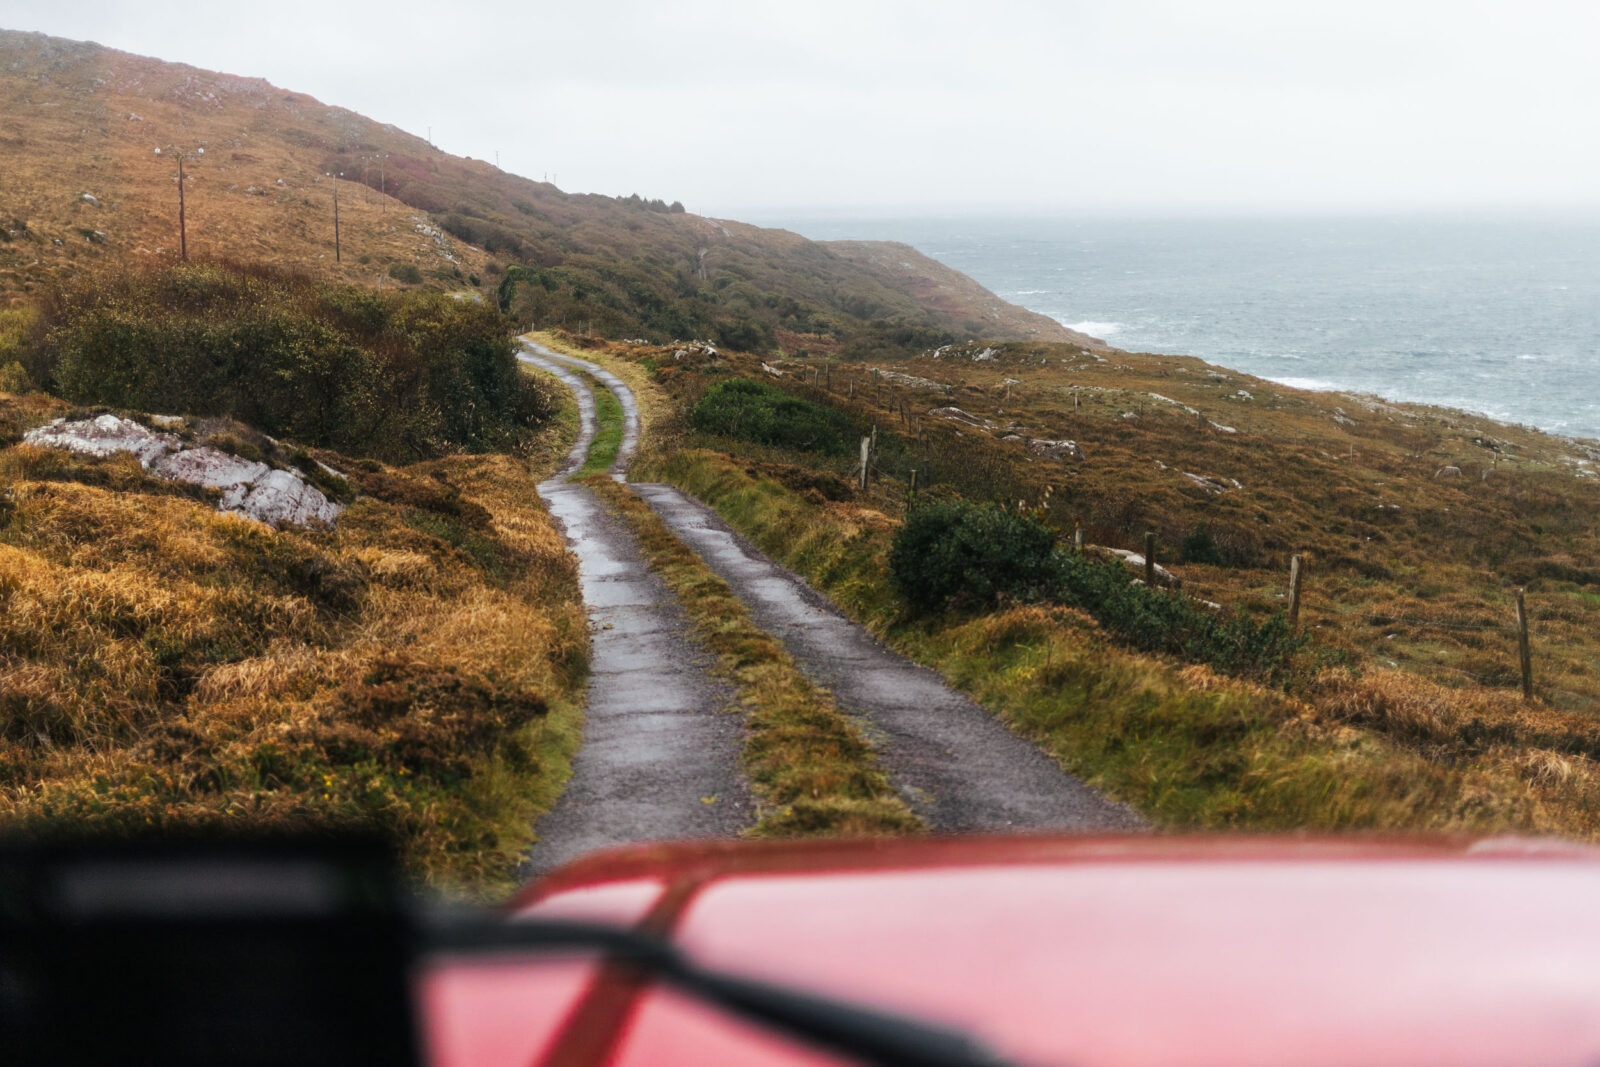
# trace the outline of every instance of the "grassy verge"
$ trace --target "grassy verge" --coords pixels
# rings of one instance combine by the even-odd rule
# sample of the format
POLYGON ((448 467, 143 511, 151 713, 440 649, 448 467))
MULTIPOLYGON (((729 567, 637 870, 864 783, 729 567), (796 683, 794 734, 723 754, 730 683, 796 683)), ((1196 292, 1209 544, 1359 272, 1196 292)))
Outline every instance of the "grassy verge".
POLYGON ((584 482, 631 525, 651 563, 683 603, 700 636, 718 656, 725 672, 737 686, 749 728, 744 762, 760 796, 761 814, 754 833, 764 836, 902 834, 922 827, 878 768, 871 747, 825 691, 810 684, 777 639, 753 624, 738 598, 637 496, 608 478, 593 475, 584 482))
POLYGON ((803 498, 731 457, 703 450, 687 450, 643 460, 640 470, 693 492, 774 557, 794 568, 894 647, 941 672, 1070 770, 1167 827, 1281 829, 1448 829, 1553 833, 1588 838, 1600 831, 1600 780, 1593 763, 1594 724, 1561 713, 1516 707, 1502 694, 1464 695, 1409 676, 1328 671, 1304 699, 1117 648, 1106 641, 1091 618, 1071 610, 1030 607, 915 623, 904 616, 888 584, 887 551, 896 523, 872 509, 803 498))
MULTIPOLYGON (((264 830, 346 825, 373 827, 396 840, 411 875, 439 888, 492 897, 508 887, 532 820, 558 793, 581 730, 576 691, 586 670, 587 642, 574 560, 528 487, 530 464, 507 455, 456 457, 400 468, 318 452, 362 493, 331 530, 277 530, 215 512, 211 502, 147 477, 130 456, 96 459, 13 444, 0 449, 0 826, 97 828, 120 834, 198 826, 264 830)), ((0 402, 0 427, 15 432, 66 411, 63 405, 30 398, 0 402)))

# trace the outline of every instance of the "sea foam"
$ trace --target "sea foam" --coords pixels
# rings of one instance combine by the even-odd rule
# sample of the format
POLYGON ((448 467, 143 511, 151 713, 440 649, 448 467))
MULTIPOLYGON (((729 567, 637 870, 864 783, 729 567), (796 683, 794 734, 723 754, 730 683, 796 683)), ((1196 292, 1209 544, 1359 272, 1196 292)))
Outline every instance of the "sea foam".
POLYGON ((1058 320, 1068 329, 1101 339, 1105 339, 1125 328, 1122 323, 1112 322, 1083 321, 1075 323, 1068 323, 1062 320, 1058 320))

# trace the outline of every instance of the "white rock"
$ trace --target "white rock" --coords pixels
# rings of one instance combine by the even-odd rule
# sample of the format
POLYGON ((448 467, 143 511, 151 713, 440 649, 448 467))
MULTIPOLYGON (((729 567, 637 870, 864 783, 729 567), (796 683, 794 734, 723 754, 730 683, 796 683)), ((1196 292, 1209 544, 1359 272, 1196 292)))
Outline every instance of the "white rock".
POLYGON ((23 437, 26 444, 64 449, 90 455, 103 456, 118 452, 132 453, 155 476, 224 490, 218 509, 276 526, 288 524, 304 526, 315 522, 332 523, 343 509, 293 471, 271 469, 267 464, 249 460, 209 447, 187 449, 175 434, 153 432, 139 423, 108 414, 93 419, 67 423, 64 419, 31 431, 23 437))
POLYGON ((970 414, 957 407, 943 407, 932 409, 928 412, 929 416, 947 419, 978 428, 992 428, 995 424, 989 420, 970 414))
POLYGON ((155 459, 181 447, 181 440, 173 434, 157 433, 134 421, 107 414, 88 420, 69 422, 59 419, 47 426, 37 428, 24 435, 24 443, 45 447, 61 448, 87 455, 105 456, 118 452, 128 452, 137 456, 142 466, 148 468, 155 459))
POLYGON ((306 526, 315 523, 332 523, 343 509, 288 470, 270 470, 253 485, 237 485, 225 492, 218 508, 222 511, 241 515, 275 526, 287 524, 306 526))
POLYGON ((150 465, 152 472, 160 476, 215 488, 227 488, 258 481, 272 469, 264 463, 254 462, 210 447, 199 447, 162 456, 150 465))

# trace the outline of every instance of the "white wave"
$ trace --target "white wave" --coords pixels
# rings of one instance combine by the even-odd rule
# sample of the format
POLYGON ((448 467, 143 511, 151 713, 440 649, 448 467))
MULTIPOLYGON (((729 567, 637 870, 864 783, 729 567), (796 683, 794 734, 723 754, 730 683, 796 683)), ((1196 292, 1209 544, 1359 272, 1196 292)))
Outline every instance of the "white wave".
POLYGON ((1013 295, 1018 296, 1040 295, 1048 292, 1047 290, 1033 289, 1016 291, 1013 295))
POLYGON ((1337 390, 1343 388, 1336 383, 1321 379, 1298 377, 1270 377, 1269 380, 1291 388, 1312 391, 1330 391, 1337 390))
POLYGON ((1524 353, 1517 356, 1518 360, 1525 361, 1537 361, 1540 357, 1535 354, 1530 354, 1524 353))
POLYGON ((1084 321, 1075 323, 1068 323, 1063 320, 1058 320, 1068 329, 1094 337, 1104 339, 1118 332, 1124 328, 1124 324, 1113 322, 1084 321))

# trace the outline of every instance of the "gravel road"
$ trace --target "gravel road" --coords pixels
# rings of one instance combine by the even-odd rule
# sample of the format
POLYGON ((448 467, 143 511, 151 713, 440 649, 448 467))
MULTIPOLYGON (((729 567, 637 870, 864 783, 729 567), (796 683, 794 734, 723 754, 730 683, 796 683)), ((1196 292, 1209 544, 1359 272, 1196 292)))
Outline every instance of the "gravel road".
MULTIPOLYGON (((864 628, 846 618, 795 574, 775 563, 732 530, 705 505, 668 485, 635 484, 631 486, 694 551, 735 590, 758 624, 781 639, 809 677, 833 691, 842 708, 854 715, 878 746, 886 770, 910 806, 937 832, 1081 830, 1124 830, 1144 825, 1131 808, 1112 802, 1061 769, 1034 745, 1016 736, 986 710, 945 684, 935 673, 910 662, 879 644, 864 628)), ((545 360, 593 374, 618 396, 635 437, 624 445, 631 456, 637 432, 637 406, 627 385, 592 362, 540 350, 545 360)), ((621 458, 612 475, 621 478, 627 464, 621 458)))
MULTIPOLYGON (((595 429, 594 400, 585 382, 560 361, 533 352, 522 357, 555 375, 576 393, 584 423, 580 438, 559 474, 537 487, 552 514, 560 521, 579 560, 580 582, 590 621, 592 648, 584 738, 573 764, 573 774, 559 803, 537 823, 538 840, 522 873, 529 878, 597 848, 637 841, 734 836, 754 821, 754 803, 738 763, 744 735, 742 717, 729 709, 734 690, 712 676, 713 657, 687 636, 690 626, 664 582, 650 571, 626 525, 609 515, 591 491, 565 480, 581 463, 595 429)), ((637 414, 631 441, 623 443, 630 455, 637 440, 637 414)))

